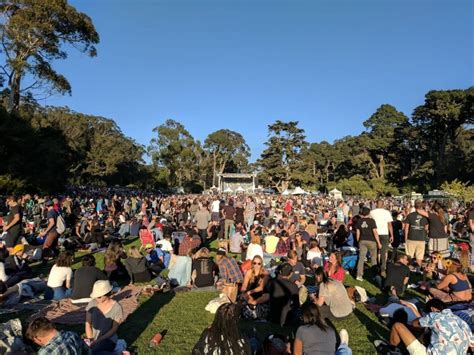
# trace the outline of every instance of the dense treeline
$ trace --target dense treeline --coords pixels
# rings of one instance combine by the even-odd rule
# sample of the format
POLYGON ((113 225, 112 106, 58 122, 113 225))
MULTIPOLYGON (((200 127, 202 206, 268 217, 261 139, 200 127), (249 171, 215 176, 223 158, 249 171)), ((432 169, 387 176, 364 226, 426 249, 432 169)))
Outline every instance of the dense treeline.
POLYGON ((0 190, 5 191, 59 191, 67 184, 128 185, 151 189, 155 188, 182 187, 187 191, 197 192, 216 184, 217 174, 224 172, 243 172, 258 171, 261 185, 281 190, 301 185, 308 189, 329 189, 336 186, 345 193, 370 196, 414 190, 425 191, 431 188, 439 188, 443 182, 457 180, 468 183, 474 176, 474 153, 473 106, 474 88, 465 90, 431 91, 426 94, 424 105, 416 108, 411 118, 387 104, 382 105, 363 124, 365 129, 360 135, 343 137, 331 144, 327 142, 311 143, 306 141, 305 133, 296 121, 285 122, 277 121, 268 127, 269 138, 262 156, 253 164, 249 164, 250 150, 242 134, 223 128, 209 134, 203 143, 194 138, 181 123, 170 119, 154 129, 156 135, 147 148, 125 136, 113 120, 79 113, 60 107, 41 107, 30 100, 23 103, 20 109, 11 114, 0 108, 0 135, 2 139, 0 147, 0 190), (147 165, 142 158, 148 153, 153 162, 147 165))

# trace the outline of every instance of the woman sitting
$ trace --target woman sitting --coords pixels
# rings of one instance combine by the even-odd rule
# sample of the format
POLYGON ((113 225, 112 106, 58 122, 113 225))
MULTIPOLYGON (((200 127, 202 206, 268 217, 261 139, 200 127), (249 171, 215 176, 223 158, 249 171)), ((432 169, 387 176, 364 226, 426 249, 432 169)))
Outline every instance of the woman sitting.
POLYGON ((118 241, 112 241, 109 245, 105 253, 104 260, 104 270, 108 277, 112 281, 116 281, 125 270, 121 260, 127 258, 127 256, 124 251, 122 244, 118 241))
POLYGON ((333 239, 335 248, 341 249, 344 246, 348 246, 347 241, 349 234, 348 232, 345 224, 341 224, 335 234, 333 239))
POLYGON ((317 305, 321 307, 320 310, 324 318, 337 319, 345 318, 353 312, 354 305, 350 300, 343 284, 336 280, 329 278, 323 267, 318 267, 315 272, 316 281, 319 286, 319 295, 312 300, 317 305))
POLYGON ((450 264, 447 268, 448 273, 441 282, 437 284, 436 288, 430 288, 429 292, 432 296, 441 300, 446 303, 457 302, 470 302, 472 298, 472 287, 466 274, 462 270, 462 265, 458 259, 452 259, 450 264))
POLYGON ((245 273, 243 283, 241 287, 242 298, 250 304, 254 305, 258 303, 257 300, 263 295, 265 287, 267 283, 269 278, 269 274, 263 267, 263 258, 259 256, 255 256, 252 260, 252 267, 245 273))
POLYGON ((313 239, 310 241, 309 248, 306 258, 307 262, 312 268, 316 268, 323 265, 323 250, 319 247, 319 243, 317 240, 313 239))
POLYGON ((91 354, 102 354, 114 351, 118 337, 116 333, 123 318, 123 311, 121 305, 110 297, 111 293, 113 287, 108 280, 101 280, 95 282, 92 293, 89 296, 94 299, 86 306, 86 314, 85 333, 90 342, 91 354))
POLYGON ((318 305, 307 303, 302 306, 302 315, 303 325, 299 326, 296 332, 293 355, 314 354, 334 354, 336 350, 336 343, 337 343, 335 330, 326 324, 326 322, 322 319, 318 305))
POLYGON ((337 251, 333 251, 335 252, 331 252, 329 256, 329 260, 324 264, 324 271, 326 271, 328 275, 328 277, 334 279, 338 281, 343 282, 345 277, 345 271, 343 267, 342 266, 342 261, 341 254, 337 251))
POLYGON ((239 327, 240 311, 239 306, 230 302, 219 307, 216 312, 214 320, 211 326, 203 331, 199 340, 192 350, 192 355, 202 355, 206 354, 221 355, 248 355, 252 354, 251 348, 248 341, 241 332, 239 327))
POLYGON ((205 287, 210 287, 214 286, 215 278, 215 270, 216 266, 213 260, 209 255, 209 250, 206 248, 202 248, 193 256, 192 267, 192 273, 191 278, 193 286, 198 288, 205 287))
POLYGON ((45 296, 50 299, 59 300, 70 297, 72 293, 72 284, 73 272, 71 268, 73 260, 73 253, 69 251, 64 252, 60 253, 56 262, 53 266, 49 274, 47 285, 50 289, 50 293, 47 292, 45 296))
POLYGON ((147 267, 147 261, 145 257, 141 254, 139 250, 136 246, 132 246, 129 250, 127 259, 125 260, 124 264, 130 278, 130 283, 143 282, 149 282, 152 277, 150 272, 147 267))
POLYGON ((257 255, 263 258, 263 249, 261 245, 261 239, 260 235, 256 232, 254 232, 252 236, 251 241, 247 248, 246 256, 246 260, 251 260, 257 255))

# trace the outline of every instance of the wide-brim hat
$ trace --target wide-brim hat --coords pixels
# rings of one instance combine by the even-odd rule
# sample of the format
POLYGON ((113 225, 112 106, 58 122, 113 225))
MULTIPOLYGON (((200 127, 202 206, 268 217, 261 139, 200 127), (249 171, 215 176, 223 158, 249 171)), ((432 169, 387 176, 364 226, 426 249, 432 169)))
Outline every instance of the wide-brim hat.
POLYGON ((92 292, 90 295, 91 298, 97 298, 105 295, 111 292, 113 288, 113 287, 108 280, 99 280, 94 283, 94 284, 92 292))

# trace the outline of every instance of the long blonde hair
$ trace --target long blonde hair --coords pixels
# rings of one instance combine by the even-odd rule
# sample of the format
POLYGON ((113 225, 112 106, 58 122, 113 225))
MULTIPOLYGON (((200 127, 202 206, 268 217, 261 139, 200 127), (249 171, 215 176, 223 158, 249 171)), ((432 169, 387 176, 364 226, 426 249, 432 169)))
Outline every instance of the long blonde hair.
POLYGON ((139 250, 136 246, 132 246, 129 250, 128 252, 128 256, 135 258, 139 258, 143 257, 139 250))

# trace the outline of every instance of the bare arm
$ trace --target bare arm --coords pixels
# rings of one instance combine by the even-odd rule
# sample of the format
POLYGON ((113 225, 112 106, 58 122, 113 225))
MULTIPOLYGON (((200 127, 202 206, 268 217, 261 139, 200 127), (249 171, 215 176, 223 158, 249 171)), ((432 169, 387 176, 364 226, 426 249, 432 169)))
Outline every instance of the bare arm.
POLYGON ((120 325, 120 323, 114 320, 113 323, 112 328, 107 332, 101 336, 90 345, 94 344, 99 343, 99 342, 109 338, 114 335, 117 331, 120 325))
POLYGON ((88 339, 92 339, 93 338, 93 334, 91 322, 91 314, 88 312, 86 312, 86 319, 85 328, 86 336, 88 339))
POLYGON ((379 249, 381 248, 381 244, 378 233, 376 228, 374 228, 373 231, 373 233, 377 243, 379 249))
POLYGON ((6 231, 12 227, 13 226, 20 221, 20 213, 19 215, 18 213, 14 215, 12 221, 8 224, 5 226, 4 227, 4 231, 6 231))
POLYGON ((295 338, 293 346, 293 355, 302 355, 303 353, 303 343, 299 338, 295 338))

